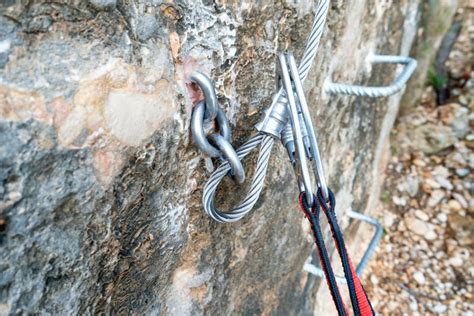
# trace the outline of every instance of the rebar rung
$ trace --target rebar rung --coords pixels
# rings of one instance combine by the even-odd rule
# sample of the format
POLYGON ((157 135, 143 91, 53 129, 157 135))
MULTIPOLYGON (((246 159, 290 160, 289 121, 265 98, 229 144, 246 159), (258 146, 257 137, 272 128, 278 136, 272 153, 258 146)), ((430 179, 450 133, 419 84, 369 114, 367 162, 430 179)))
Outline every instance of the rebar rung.
POLYGON ((371 55, 369 58, 369 62, 376 64, 401 64, 405 66, 403 70, 391 84, 387 86, 366 86, 345 84, 341 83, 327 82, 324 87, 324 92, 331 94, 339 94, 360 96, 373 97, 380 97, 389 96, 398 92, 404 87, 406 83, 417 67, 417 61, 412 58, 403 56, 383 55, 371 55))

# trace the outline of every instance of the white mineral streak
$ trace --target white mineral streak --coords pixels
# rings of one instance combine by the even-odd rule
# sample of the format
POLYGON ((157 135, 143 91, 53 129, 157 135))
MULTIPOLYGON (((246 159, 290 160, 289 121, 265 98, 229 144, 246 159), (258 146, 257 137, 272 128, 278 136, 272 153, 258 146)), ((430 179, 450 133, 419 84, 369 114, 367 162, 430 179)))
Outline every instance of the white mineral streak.
POLYGON ((205 285, 206 282, 209 281, 213 274, 213 270, 209 269, 199 274, 194 267, 183 267, 176 270, 173 279, 166 303, 169 315, 176 316, 181 316, 192 315, 193 300, 192 289, 198 288, 205 285))
POLYGON ((175 111, 173 100, 170 96, 169 90, 157 95, 151 95, 122 91, 111 91, 104 109, 104 116, 108 127, 114 136, 123 142, 131 146, 137 146, 145 139, 151 136, 156 129, 164 123, 172 118, 175 111))
POLYGON ((6 52, 10 49, 11 45, 11 41, 9 40, 3 40, 1 41, 0 42, 0 53, 2 53, 6 52))

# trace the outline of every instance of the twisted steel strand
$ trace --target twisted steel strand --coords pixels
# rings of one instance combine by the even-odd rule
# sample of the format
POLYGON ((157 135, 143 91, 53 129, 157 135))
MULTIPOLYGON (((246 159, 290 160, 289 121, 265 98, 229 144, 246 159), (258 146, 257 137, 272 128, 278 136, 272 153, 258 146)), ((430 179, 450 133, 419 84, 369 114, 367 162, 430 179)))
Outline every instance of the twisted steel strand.
MULTIPOLYGON (((322 0, 318 5, 317 11, 315 17, 310 34, 308 38, 307 43, 302 58, 298 67, 298 70, 301 81, 304 81, 308 75, 309 71, 311 67, 319 46, 321 37, 323 32, 328 11, 330 2, 329 0, 322 0)), ((288 101, 286 97, 284 89, 280 88, 278 92, 278 96, 273 103, 284 103, 286 108, 288 101)))
POLYGON ((315 56, 317 52, 320 41, 323 31, 330 2, 329 0, 322 0, 318 5, 317 11, 315 17, 305 50, 298 69, 301 80, 304 81, 308 74, 315 56))
POLYGON ((380 97, 389 96, 396 93, 401 90, 417 67, 417 61, 413 58, 401 56, 381 55, 374 55, 371 60, 372 63, 404 64, 405 66, 403 70, 393 82, 393 83, 387 86, 383 86, 379 87, 375 86, 364 86, 328 82, 325 86, 325 92, 333 94, 339 94, 372 97, 380 97))

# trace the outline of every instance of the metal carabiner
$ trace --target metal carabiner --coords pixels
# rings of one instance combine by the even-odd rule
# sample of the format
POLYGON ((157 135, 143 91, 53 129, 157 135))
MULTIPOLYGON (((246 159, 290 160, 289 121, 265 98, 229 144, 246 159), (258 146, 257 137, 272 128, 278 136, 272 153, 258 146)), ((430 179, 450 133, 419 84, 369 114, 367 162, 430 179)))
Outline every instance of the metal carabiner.
POLYGON ((300 191, 305 192, 308 201, 314 200, 312 183, 309 170, 306 159, 310 160, 313 164, 313 169, 317 182, 318 187, 321 188, 324 198, 327 199, 328 192, 316 137, 307 102, 304 93, 302 83, 299 76, 298 69, 294 57, 291 53, 286 55, 280 55, 279 59, 281 66, 281 72, 288 102, 293 140, 292 143, 287 126, 283 131, 282 140, 289 153, 299 178, 300 191), (295 154, 291 155, 292 150, 295 154), (295 98, 296 93, 297 102, 295 98))
POLYGON ((323 196, 327 201, 328 195, 328 191, 318 145, 317 140, 309 110, 307 102, 305 97, 302 83, 300 79, 296 62, 294 57, 291 53, 287 55, 290 68, 290 73, 293 79, 301 110, 303 119, 306 127, 307 136, 309 141, 310 149, 310 153, 309 159, 313 162, 314 172, 318 183, 318 187, 322 189, 323 196))
POLYGON ((286 60, 286 56, 284 54, 280 54, 279 56, 281 76, 288 101, 289 113, 292 130, 295 143, 295 150, 294 155, 290 155, 290 160, 295 161, 293 163, 298 179, 300 191, 305 193, 307 200, 312 202, 313 204, 314 198, 312 182, 306 158, 306 151, 303 140, 301 124, 295 98, 291 79, 286 60))

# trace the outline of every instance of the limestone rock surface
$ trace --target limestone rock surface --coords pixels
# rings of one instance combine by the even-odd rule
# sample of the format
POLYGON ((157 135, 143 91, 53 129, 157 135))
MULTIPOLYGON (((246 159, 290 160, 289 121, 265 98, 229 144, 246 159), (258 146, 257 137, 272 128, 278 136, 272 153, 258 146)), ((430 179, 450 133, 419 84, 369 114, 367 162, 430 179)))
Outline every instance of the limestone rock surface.
MULTIPOLYGON (((320 280, 303 271, 304 263, 314 248, 302 215, 298 210, 296 180, 284 149, 278 144, 274 149, 264 190, 255 210, 240 222, 224 225, 213 222, 202 211, 200 194, 208 176, 202 155, 193 147, 189 129, 192 106, 187 77, 197 69, 209 74, 217 85, 219 100, 233 126, 233 142, 237 147, 249 137, 275 92, 276 53, 290 50, 301 56, 317 2, 312 0, 286 1, 197 1, 187 0, 165 1, 2 1, 0 10, 0 314, 167 314, 171 315, 268 314, 308 314, 334 311, 327 293, 320 293, 320 280)), ((396 68, 367 68, 366 57, 371 53, 408 55, 415 36, 420 9, 419 0, 385 1, 332 1, 320 49, 305 85, 318 136, 329 183, 336 195, 342 223, 348 224, 343 213, 350 208, 364 212, 371 197, 384 146, 398 109, 399 97, 374 100, 342 96, 327 97, 321 93, 324 81, 330 78, 339 82, 389 84, 396 68)), ((215 203, 228 208, 245 191, 227 180, 215 203)), ((250 174, 255 158, 245 161, 250 174)))

